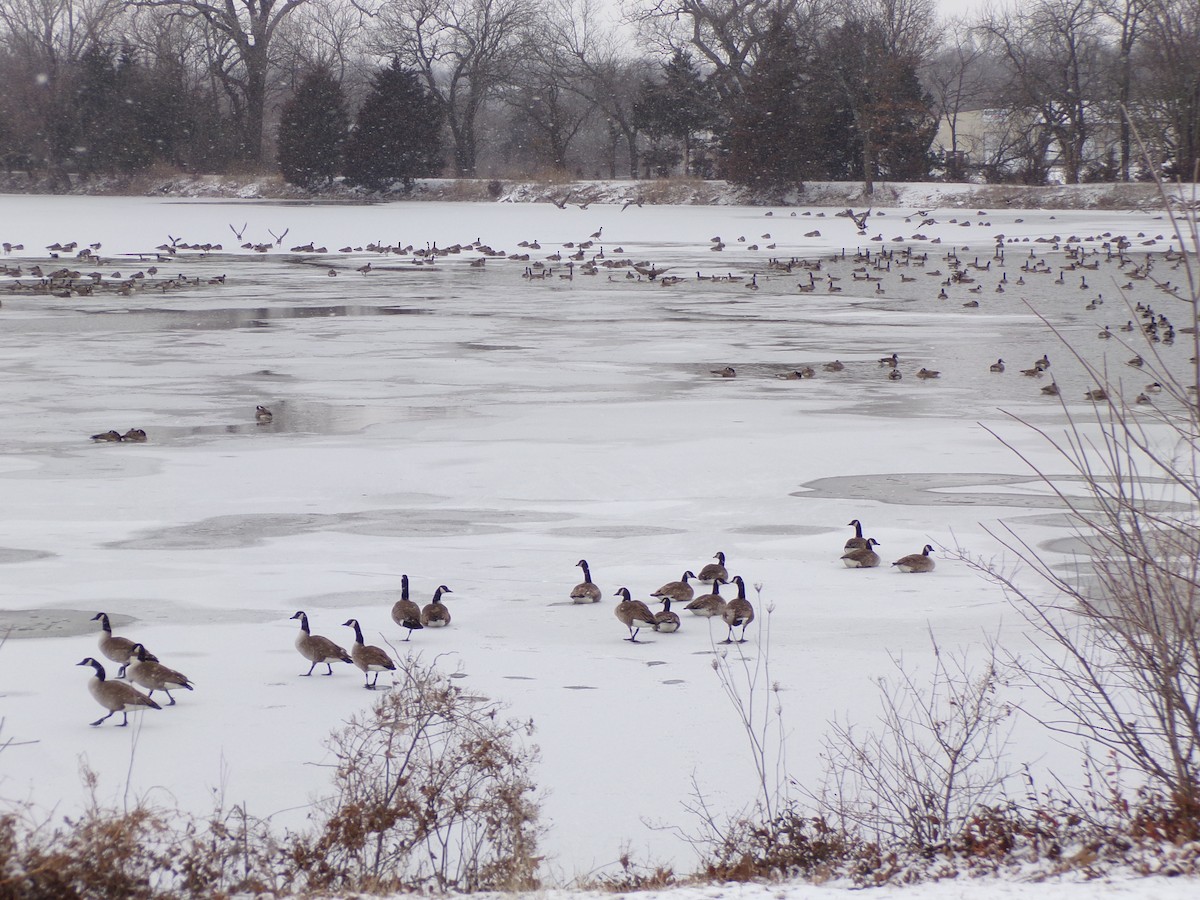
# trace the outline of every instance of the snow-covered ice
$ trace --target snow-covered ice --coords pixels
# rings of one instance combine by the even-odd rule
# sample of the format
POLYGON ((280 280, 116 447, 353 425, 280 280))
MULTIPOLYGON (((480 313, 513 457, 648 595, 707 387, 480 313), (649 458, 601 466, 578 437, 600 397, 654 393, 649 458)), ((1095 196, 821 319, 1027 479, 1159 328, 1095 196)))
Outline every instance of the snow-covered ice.
MULTIPOLYGON (((347 617, 359 618, 369 639, 421 655, 536 724, 550 876, 564 882, 612 863, 626 844, 636 857, 691 869, 691 850, 662 825, 686 826, 693 780, 719 809, 732 811, 753 800, 754 780, 743 734, 710 666, 725 627, 685 615, 682 630, 628 643, 610 597, 622 585, 641 597, 720 552, 771 607, 772 676, 781 684, 788 771, 802 785, 816 782, 823 725, 835 715, 870 724, 878 705, 872 678, 891 673, 893 655, 920 669, 932 632, 945 647, 978 646, 995 633, 1018 641, 1019 620, 993 586, 943 552, 957 545, 989 558, 999 549, 986 530, 1001 520, 1043 547, 1070 535, 1052 497, 988 426, 1055 472, 1065 468, 1002 409, 1057 429, 1062 409, 1039 391, 1049 380, 1019 374, 1045 353, 1070 408, 1087 415, 1089 379, 1024 301, 1136 389, 1152 375, 1123 367, 1141 341, 1096 341, 1096 331, 1131 320, 1114 268, 1067 273, 1064 286, 1038 275, 1014 284, 1031 249, 1057 269, 1064 256, 1036 238, 1134 235, 1134 254, 1168 248, 1167 221, 1153 212, 939 211, 919 242, 913 210, 883 210, 864 236, 832 210, 725 208, 399 203, 368 206, 0 196, 0 240, 25 244, 5 265, 63 265, 125 277, 156 264, 147 284, 182 274, 199 286, 68 297, 0 294, 0 369, 4 377, 0 621, 15 627, 0 653, 4 752, 0 754, 0 797, 67 811, 81 798, 80 762, 100 771, 102 799, 134 794, 202 812, 216 794, 287 826, 302 826, 307 805, 329 785, 325 736, 373 699, 354 668, 305 679, 290 615, 303 608, 316 631, 348 643, 347 617), (96 652, 96 611, 196 682, 173 708, 140 716, 137 728, 87 727, 99 714, 77 661, 96 652), (451 586, 452 627, 417 632, 409 645, 388 615, 405 572, 420 603, 440 584, 451 586), (566 279, 566 256, 601 227, 604 258, 647 261, 687 280, 670 287, 618 268, 566 279), (469 265, 471 249, 427 265, 344 246, 469 244, 476 240, 532 259, 469 265), (927 268, 894 269, 879 282, 854 280, 855 248, 928 251, 927 268), (838 561, 854 517, 879 541, 884 566, 855 572, 838 561), (1002 232, 1007 256, 937 300, 947 250, 985 267, 1002 232), (886 564, 931 542, 938 552, 933 575, 900 575, 886 564), (583 557, 607 599, 591 607, 568 602, 583 557), (46 259, 48 244, 100 242, 101 263, 46 259), (169 242, 225 244, 225 251, 155 261, 153 247, 169 242), (807 273, 767 267, 793 257, 827 260, 809 294, 807 273), (92 444, 92 433, 145 428, 146 444, 92 444), (558 251, 550 278, 524 278, 525 267, 558 251), (237 249, 231 227, 273 247, 266 253, 237 249), (877 360, 896 351, 905 378, 889 382, 877 360), (813 380, 774 377, 807 364, 817 368, 813 380), (255 424, 255 405, 273 409, 271 425, 255 424), (288 252, 310 240, 327 254, 288 252), (917 380, 919 367, 940 370, 938 380, 917 380)), ((1022 724, 1012 758, 1072 778, 1075 752, 1022 724)), ((1127 294, 1177 316, 1183 307, 1141 282, 1127 294)), ((1191 337, 1161 351, 1168 367, 1187 364, 1191 337)), ((941 885, 922 888, 921 900, 961 896, 941 885)), ((1167 883, 1133 896, 1179 897, 1167 883)))

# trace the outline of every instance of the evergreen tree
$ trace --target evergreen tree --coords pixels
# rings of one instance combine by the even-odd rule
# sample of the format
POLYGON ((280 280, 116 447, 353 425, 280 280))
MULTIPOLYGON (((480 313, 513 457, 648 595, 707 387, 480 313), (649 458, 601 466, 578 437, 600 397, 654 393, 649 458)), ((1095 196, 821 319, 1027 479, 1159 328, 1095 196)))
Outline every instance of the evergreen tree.
POLYGON ((340 85, 327 67, 318 66, 302 79, 295 93, 283 106, 278 137, 278 160, 283 177, 289 183, 311 188, 327 185, 338 172, 342 157, 342 150, 348 134, 349 118, 345 96, 340 85))
POLYGON ((746 78, 742 94, 732 99, 732 111, 723 140, 725 151, 725 175, 728 180, 761 189, 774 190, 800 187, 811 159, 802 134, 806 112, 803 101, 805 93, 800 50, 790 28, 780 18, 768 33, 753 67, 746 78))
POLYGON ((712 128, 716 120, 716 97, 687 52, 677 49, 671 59, 663 65, 662 80, 645 79, 633 108, 634 124, 657 145, 665 139, 671 139, 682 143, 685 170, 689 169, 694 136, 698 133, 712 128))
POLYGON ((398 181, 409 187, 415 178, 437 176, 442 170, 442 114, 437 103, 424 87, 417 72, 401 66, 397 59, 390 66, 375 73, 371 78, 370 91, 358 113, 356 126, 347 142, 344 171, 348 182, 376 190, 385 190, 398 181))

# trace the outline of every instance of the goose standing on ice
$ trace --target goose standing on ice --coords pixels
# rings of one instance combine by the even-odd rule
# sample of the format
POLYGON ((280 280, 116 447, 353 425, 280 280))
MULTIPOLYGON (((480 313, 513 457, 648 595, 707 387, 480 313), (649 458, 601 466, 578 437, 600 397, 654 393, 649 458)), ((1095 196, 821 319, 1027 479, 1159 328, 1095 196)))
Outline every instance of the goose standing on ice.
POLYGON ((331 663, 335 661, 353 663, 352 659, 346 651, 332 640, 323 636, 311 634, 307 614, 303 611, 297 611, 290 619, 300 619, 300 632, 295 639, 295 646, 304 658, 311 662, 310 669, 302 676, 310 676, 317 665, 324 663, 327 667, 326 675, 332 675, 331 663))
POLYGON ((355 642, 350 653, 353 664, 364 673, 364 688, 371 690, 377 689, 377 682, 380 673, 386 671, 395 671, 395 664, 387 652, 376 646, 364 644, 360 625, 357 619, 351 618, 342 624, 355 630, 355 642), (371 673, 374 673, 374 680, 368 681, 371 673))
POLYGON ((657 621, 655 615, 643 601, 633 600, 627 587, 620 587, 614 596, 623 597, 615 608, 614 613, 619 620, 629 628, 630 636, 625 639, 637 644, 637 635, 640 631, 641 625, 657 626, 657 621), (636 629, 633 623, 640 623, 636 629))
POLYGON ((169 692, 173 689, 195 690, 189 678, 177 671, 169 668, 152 658, 141 643, 134 643, 133 656, 127 670, 130 681, 148 690, 148 696, 152 697, 155 690, 160 690, 166 693, 169 705, 175 705, 176 701, 169 692))
POLYGON ((421 622, 421 608, 409 598, 409 577, 404 573, 401 577, 401 597, 393 605, 391 612, 392 620, 401 627, 406 628, 408 632, 404 641, 410 641, 412 630, 419 630, 424 627, 421 622))
POLYGON ((119 728, 128 725, 127 713, 142 711, 146 709, 161 709, 158 703, 126 683, 107 680, 103 665, 91 657, 87 657, 76 665, 82 666, 91 665, 94 670, 94 677, 89 680, 89 690, 95 700, 109 711, 107 715, 91 723, 90 726, 98 726, 118 711, 124 716, 119 728))
POLYGON ((570 597, 573 603, 580 604, 597 603, 602 597, 599 587, 591 579, 588 563, 584 558, 575 565, 582 568, 584 580, 573 588, 570 593, 570 597))
POLYGON ((741 636, 736 643, 745 643, 745 629, 753 622, 755 615, 753 607, 747 598, 744 581, 741 576, 735 576, 732 581, 738 586, 738 596, 727 603, 721 614, 723 620, 730 629, 726 639, 720 643, 734 643, 732 636, 733 629, 740 626, 742 630, 741 636))
MULTIPOLYGON (((92 617, 92 621, 100 621, 102 631, 99 641, 99 649, 108 660, 121 664, 116 677, 123 677, 127 667, 133 657, 133 649, 136 644, 130 639, 113 635, 108 614, 104 612, 99 612, 92 617)), ((151 654, 150 659, 158 659, 151 654)))

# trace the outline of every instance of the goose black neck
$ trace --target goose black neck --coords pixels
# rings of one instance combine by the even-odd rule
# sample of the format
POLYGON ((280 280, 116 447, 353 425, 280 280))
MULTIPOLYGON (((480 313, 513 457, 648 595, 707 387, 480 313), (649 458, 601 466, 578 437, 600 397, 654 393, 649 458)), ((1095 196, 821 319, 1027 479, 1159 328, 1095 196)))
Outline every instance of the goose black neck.
POLYGON ((401 583, 402 600, 409 600, 409 579, 406 574, 402 576, 402 585, 401 583))
POLYGON ((358 620, 351 620, 355 635, 356 643, 360 644, 364 643, 360 626, 358 620))
POLYGON ((580 565, 582 567, 584 578, 585 583, 591 583, 590 572, 589 567, 586 561, 581 560, 580 565))

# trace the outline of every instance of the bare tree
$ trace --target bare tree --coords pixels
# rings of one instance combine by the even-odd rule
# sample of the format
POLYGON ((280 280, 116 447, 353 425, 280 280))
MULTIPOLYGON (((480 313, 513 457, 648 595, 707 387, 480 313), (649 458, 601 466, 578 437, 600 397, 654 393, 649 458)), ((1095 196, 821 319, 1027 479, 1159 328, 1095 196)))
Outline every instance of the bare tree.
POLYGON ((441 107, 453 139, 455 171, 462 178, 476 175, 477 136, 476 123, 485 103, 502 86, 510 83, 524 33, 536 22, 536 9, 531 0, 354 0, 355 7, 374 20, 377 33, 371 48, 381 55, 398 58, 402 64, 417 70, 441 107))
POLYGON ((990 14, 980 26, 980 33, 989 49, 1004 61, 1008 80, 1005 102, 1013 110, 1033 109, 1053 136, 1059 150, 1066 181, 1078 184, 1083 171, 1088 140, 1092 137, 1092 107, 1099 94, 1102 51, 1099 12, 1092 0, 1037 0, 1018 12, 1005 11, 990 14))
POLYGON ((633 107, 641 84, 652 68, 647 61, 628 52, 628 41, 604 16, 599 0, 557 0, 546 7, 546 18, 537 34, 543 60, 553 58, 553 64, 563 77, 562 83, 606 120, 608 137, 608 165, 610 178, 617 178, 616 152, 621 142, 626 144, 629 177, 637 179, 639 162, 638 129, 633 107))
POLYGON ((937 104, 938 110, 948 129, 950 137, 947 160, 947 176, 953 180, 960 179, 965 175, 960 163, 959 123, 960 117, 966 111, 978 109, 988 95, 990 88, 983 76, 985 71, 983 50, 974 39, 963 22, 956 22, 949 25, 951 36, 947 44, 933 59, 925 74, 926 80, 937 104))
MULTIPOLYGON (((1043 719, 1050 728, 1101 745, 1143 775, 1156 795, 1178 813, 1179 836, 1195 840, 1200 820, 1200 528, 1200 415, 1195 397, 1200 378, 1196 355, 1185 375, 1167 364, 1149 327, 1124 347, 1145 358, 1143 371, 1164 387, 1152 408, 1129 400, 1119 381, 1063 343, 1103 392, 1092 416, 1075 417, 1063 402, 1066 429, 1060 434, 1012 417, 1043 440, 1055 464, 1085 488, 1081 494, 998 435, 1056 496, 1073 521, 1077 538, 1087 549, 1085 560, 1069 569, 1059 565, 1009 527, 994 534, 1015 557, 1020 568, 974 563, 1005 590, 1040 639, 1023 667, 1031 685, 1045 694, 1058 714, 1043 719)), ((1200 275, 1195 256, 1200 240, 1197 213, 1163 191, 1175 228, 1173 249, 1166 254, 1173 280, 1185 285, 1168 293, 1188 330, 1200 325, 1200 275)), ((1139 263, 1143 276, 1153 279, 1160 257, 1139 263)), ((1200 350, 1200 336, 1192 331, 1192 354, 1200 350)))
POLYGON ((1137 97, 1138 117, 1145 136, 1171 160, 1171 176, 1195 181, 1200 160, 1200 8, 1190 0, 1153 0, 1148 9, 1145 23, 1146 37, 1140 54, 1144 69, 1137 97))
POLYGON ((1117 57, 1114 64, 1115 96, 1116 110, 1112 116, 1119 124, 1119 179, 1129 181, 1132 147, 1130 113, 1132 109, 1135 71, 1135 52, 1143 40, 1147 10, 1155 0, 1097 0, 1100 10, 1111 22, 1115 32, 1117 57))
POLYGON ((128 0, 130 6, 141 8, 163 8, 181 17, 201 20, 218 40, 214 71, 218 74, 231 99, 241 134, 241 152, 244 159, 256 163, 262 163, 264 150, 263 143, 268 81, 273 40, 282 23, 309 0, 128 0))

